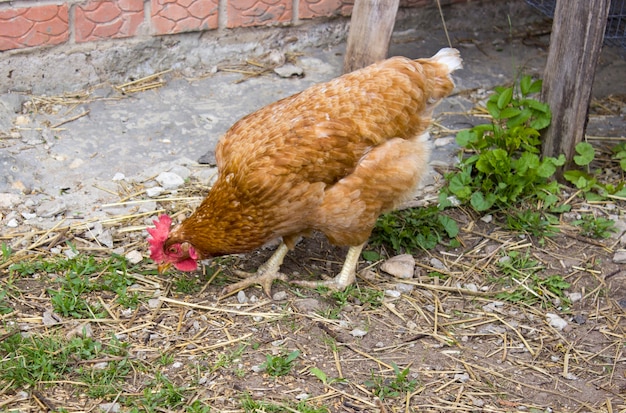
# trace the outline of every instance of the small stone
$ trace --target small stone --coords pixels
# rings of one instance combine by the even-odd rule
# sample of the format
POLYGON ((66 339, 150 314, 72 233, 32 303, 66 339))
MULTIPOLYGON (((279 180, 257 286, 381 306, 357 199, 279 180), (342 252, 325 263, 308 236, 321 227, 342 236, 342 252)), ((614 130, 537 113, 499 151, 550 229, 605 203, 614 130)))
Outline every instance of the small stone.
POLYGON ((400 292, 396 290, 385 290, 384 295, 393 298, 398 298, 401 296, 401 292, 400 292))
POLYGON ((156 187, 147 188, 146 191, 146 195, 151 198, 156 197, 160 195, 164 192, 164 188, 160 186, 154 186, 156 187))
POLYGON ((119 413, 121 407, 120 403, 103 403, 99 405, 99 408, 105 413, 119 413))
POLYGON ((407 329, 411 330, 415 330, 419 327, 418 326, 414 321, 410 320, 406 322, 406 325, 407 329))
POLYGON ((573 303, 580 301, 582 298, 582 294, 579 292, 575 292, 571 293, 566 293, 566 294, 572 304, 573 303))
POLYGON ((358 338, 361 338, 368 334, 367 333, 367 332, 361 329, 357 328, 356 328, 351 331, 350 332, 351 335, 358 338))
POLYGON ((160 306, 161 300, 158 298, 155 298, 148 300, 148 307, 151 308, 157 308, 160 306))
POLYGON ((10 193, 0 193, 0 208, 11 208, 15 205, 16 205, 21 202, 21 198, 19 195, 10 193))
POLYGON ((280 77, 287 78, 294 76, 300 77, 304 75, 304 70, 300 67, 290 63, 285 64, 275 68, 274 72, 278 74, 280 77))
POLYGON ((549 324, 550 325, 558 330, 562 330, 567 327, 568 324, 567 321, 562 318, 556 314, 550 313, 546 313, 546 319, 549 324))
POLYGON ((109 248, 113 248, 113 238, 112 234, 110 230, 105 230, 95 238, 102 244, 109 248))
POLYGON ((274 294, 273 293, 272 299, 275 301, 282 301, 287 299, 288 297, 288 295, 286 291, 279 291, 274 294))
POLYGON ((414 290, 415 286, 410 284, 401 283, 397 283, 395 286, 395 290, 396 290, 401 293, 406 294, 408 294, 414 290))
POLYGON ((393 276, 404 279, 408 279, 413 278, 414 274, 415 264, 415 259, 412 255, 408 254, 402 254, 391 258, 382 263, 380 269, 393 276))
POLYGON ((461 374, 455 374, 454 379, 454 380, 459 382, 464 383, 470 380, 470 377, 468 373, 463 373, 461 374))
POLYGON ((92 328, 90 323, 84 323, 77 326, 71 330, 66 334, 66 338, 69 339, 76 337, 88 338, 93 336, 93 328, 92 328))
POLYGON ((492 222, 493 218, 494 217, 490 214, 488 214, 480 218, 480 220, 486 223, 488 223, 492 222))
POLYGON ((437 258, 433 257, 430 261, 430 265, 436 269, 441 270, 446 270, 446 266, 444 265, 442 261, 437 258))
POLYGON ((115 181, 120 181, 125 180, 126 177, 125 176, 123 173, 118 172, 113 176, 112 180, 115 181))
POLYGON ((572 320, 577 324, 581 325, 586 323, 586 317, 582 315, 578 314, 574 316, 572 320))
POLYGON ((236 297, 238 302, 241 304, 244 304, 248 302, 248 299, 244 291, 243 290, 238 292, 236 297))
POLYGON ((188 178, 191 174, 190 170, 184 166, 180 165, 174 165, 168 172, 176 174, 184 180, 188 178))
POLYGON ((315 312, 321 309, 322 306, 319 300, 312 298, 306 298, 300 299, 294 302, 295 307, 300 311, 306 313, 311 312, 315 312))
POLYGON ((42 316, 42 324, 45 326, 50 326, 58 324, 62 321, 61 317, 51 311, 45 311, 42 316))
POLYGON ((156 181, 165 189, 170 190, 178 188, 184 184, 184 179, 180 176, 174 173, 170 172, 162 172, 156 177, 156 181))
POLYGON ((177 361, 178 362, 174 362, 171 367, 175 369, 178 369, 182 367, 183 365, 182 363, 177 361))
POLYGON ((617 250, 613 258, 613 262, 617 264, 622 264, 626 263, 626 250, 622 249, 618 250, 617 250))
POLYGON ((476 284, 472 283, 469 283, 464 285, 465 289, 466 289, 473 292, 478 292, 478 288, 477 288, 476 284))
POLYGON ((13 218, 14 219, 10 219, 7 223, 6 226, 10 228, 15 228, 19 226, 17 219, 13 218))
POLYGON ((137 264, 143 260, 143 256, 140 252, 136 250, 132 250, 125 254, 125 258, 132 264, 137 264))
POLYGON ((42 202, 36 211, 36 214, 41 217, 46 218, 52 217, 59 214, 64 212, 66 210, 66 206, 64 201, 60 199, 56 199, 52 200, 49 200, 42 202))
POLYGON ((102 362, 101 362, 93 364, 93 368, 99 370, 103 370, 107 369, 108 365, 108 362, 104 361, 102 362))
POLYGON ((21 214, 24 219, 26 220, 33 219, 37 217, 37 215, 33 213, 22 212, 21 214))

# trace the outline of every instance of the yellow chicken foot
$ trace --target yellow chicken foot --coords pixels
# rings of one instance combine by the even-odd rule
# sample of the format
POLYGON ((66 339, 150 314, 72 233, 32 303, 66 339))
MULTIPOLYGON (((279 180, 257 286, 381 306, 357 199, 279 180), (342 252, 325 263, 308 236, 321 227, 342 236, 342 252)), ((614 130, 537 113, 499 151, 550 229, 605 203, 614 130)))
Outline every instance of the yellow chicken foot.
POLYGON ((278 280, 287 281, 287 275, 278 272, 285 256, 289 250, 286 244, 283 242, 269 259, 257 269, 256 274, 238 270, 234 271, 238 276, 245 278, 244 280, 227 286, 222 290, 221 295, 224 296, 229 295, 234 292, 248 287, 255 284, 260 285, 267 296, 271 298, 271 287, 274 280, 278 280))
POLYGON ((338 291, 342 291, 356 280, 356 270, 359 258, 362 250, 366 243, 356 246, 351 246, 348 251, 341 271, 337 276, 331 279, 322 281, 292 281, 289 283, 310 288, 315 288, 319 286, 323 286, 338 291))

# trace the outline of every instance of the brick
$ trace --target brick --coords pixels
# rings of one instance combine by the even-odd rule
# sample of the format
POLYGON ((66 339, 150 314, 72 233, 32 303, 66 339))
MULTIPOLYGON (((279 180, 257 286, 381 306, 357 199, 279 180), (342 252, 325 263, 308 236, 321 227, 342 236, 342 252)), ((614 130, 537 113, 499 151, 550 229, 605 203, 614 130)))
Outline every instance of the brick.
POLYGON ((291 0, 229 0, 227 4, 227 27, 231 28, 270 25, 290 23, 292 19, 293 12, 291 0))
POLYGON ((69 38, 69 14, 67 4, 61 5, 49 5, 35 6, 26 8, 8 9, 0 11, 0 51, 21 48, 58 44, 66 42, 69 38))
POLYGON ((321 17, 350 16, 353 8, 354 0, 300 0, 299 7, 299 13, 298 17, 301 19, 309 19, 321 17))
POLYGON ((94 41, 113 38, 122 38, 134 36, 137 32, 140 26, 144 21, 143 0, 108 0, 104 1, 100 0, 93 0, 82 5, 76 6, 74 15, 75 35, 75 42, 81 42, 94 41))
POLYGON ((214 29, 218 28, 218 4, 219 0, 151 0, 152 13, 151 18, 152 26, 157 34, 170 34, 193 31, 200 31, 214 29))

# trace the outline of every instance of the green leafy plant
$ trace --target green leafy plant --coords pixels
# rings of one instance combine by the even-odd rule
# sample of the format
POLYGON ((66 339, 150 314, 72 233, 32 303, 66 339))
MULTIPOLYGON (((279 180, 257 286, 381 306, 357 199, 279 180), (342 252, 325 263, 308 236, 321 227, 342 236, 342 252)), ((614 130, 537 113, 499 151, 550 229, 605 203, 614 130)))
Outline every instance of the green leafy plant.
POLYGON ((496 298, 510 302, 523 303, 530 305, 541 302, 542 306, 547 307, 553 305, 549 298, 558 298, 562 305, 569 306, 569 300, 564 291, 571 286, 559 275, 553 275, 545 277, 540 276, 539 273, 544 268, 538 261, 531 259, 528 252, 524 254, 518 251, 511 251, 497 262, 503 274, 508 277, 497 277, 494 281, 507 284, 509 290, 497 294, 496 298))
POLYGON ((391 362, 394 372, 394 379, 387 379, 383 377, 374 375, 373 371, 371 374, 371 379, 366 381, 365 384, 368 388, 371 388, 373 393, 382 400, 386 398, 394 398, 399 396, 404 393, 409 393, 414 391, 417 385, 417 380, 408 380, 409 371, 408 367, 402 370, 396 364, 391 362))
POLYGON ((626 142, 621 142, 612 149, 613 153, 613 159, 618 160, 620 164, 621 169, 626 172, 626 142))
POLYGON ((428 250, 443 242, 445 238, 451 239, 451 246, 459 245, 454 238, 458 235, 458 227, 455 221, 446 215, 436 206, 430 206, 421 208, 411 208, 392 212, 382 215, 378 220, 370 238, 370 245, 388 245, 397 253, 414 251, 420 249, 428 250))
POLYGON ((320 380, 323 384, 327 385, 331 385, 334 383, 344 383, 347 381, 343 378, 330 378, 320 369, 316 367, 313 367, 308 371, 320 380))
POLYGON ((447 174, 447 185, 441 190, 440 203, 444 206, 450 205, 449 198, 452 194, 463 204, 468 203, 477 211, 485 211, 495 208, 506 208, 541 193, 545 193, 555 196, 559 186, 551 184, 550 180, 558 167, 565 164, 565 156, 540 158, 540 131, 549 126, 551 119, 549 106, 530 97, 541 90, 541 81, 525 76, 520 79, 519 88, 507 87, 497 87, 486 103, 487 110, 492 118, 492 123, 477 125, 470 129, 459 132, 456 138, 458 144, 472 154, 462 160, 457 171, 447 174))
POLYGON ((296 350, 285 356, 283 354, 274 356, 272 355, 266 355, 266 361, 261 366, 269 375, 275 377, 282 376, 288 374, 291 370, 293 363, 300 354, 300 351, 296 350))
POLYGON ((580 227, 582 236, 594 238, 609 238, 612 232, 616 232, 615 223, 613 220, 601 217, 595 217, 591 214, 581 216, 581 219, 572 222, 573 225, 580 227))
POLYGON ((0 263, 3 263, 8 261, 12 254, 12 248, 6 243, 4 242, 0 244, 0 250, 1 258, 0 263))
MULTIPOLYGON (((596 172, 590 170, 590 165, 593 161, 595 157, 595 151, 592 145, 587 142, 579 142, 575 148, 576 154, 574 157, 574 163, 583 169, 571 169, 563 173, 563 177, 583 193, 586 199, 593 201, 598 201, 603 200, 609 197, 626 198, 626 189, 625 182, 621 181, 617 183, 605 183, 599 182, 596 172)), ((623 170, 626 163, 626 144, 619 145, 614 148, 614 159, 620 160, 620 165, 623 170)))

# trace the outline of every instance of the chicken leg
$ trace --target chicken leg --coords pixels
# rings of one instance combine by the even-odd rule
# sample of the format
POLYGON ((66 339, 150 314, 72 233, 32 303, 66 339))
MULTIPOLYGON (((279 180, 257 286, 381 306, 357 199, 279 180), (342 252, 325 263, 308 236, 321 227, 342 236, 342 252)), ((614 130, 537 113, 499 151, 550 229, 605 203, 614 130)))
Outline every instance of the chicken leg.
POLYGON ((356 280, 356 269, 360 255, 365 243, 356 246, 351 246, 348 251, 340 273, 335 277, 331 279, 322 281, 292 281, 289 283, 310 288, 315 288, 319 286, 323 286, 338 291, 342 291, 356 280))
POLYGON ((256 274, 238 270, 234 272, 239 276, 245 278, 244 280, 227 286, 222 290, 221 295, 224 296, 229 295, 234 292, 248 287, 255 284, 260 285, 267 296, 271 298, 271 287, 274 280, 278 280, 287 281, 287 276, 279 272, 279 270, 284 258, 289 250, 288 246, 283 241, 270 258, 258 268, 256 274))

